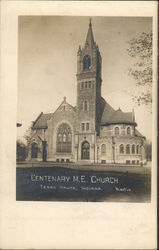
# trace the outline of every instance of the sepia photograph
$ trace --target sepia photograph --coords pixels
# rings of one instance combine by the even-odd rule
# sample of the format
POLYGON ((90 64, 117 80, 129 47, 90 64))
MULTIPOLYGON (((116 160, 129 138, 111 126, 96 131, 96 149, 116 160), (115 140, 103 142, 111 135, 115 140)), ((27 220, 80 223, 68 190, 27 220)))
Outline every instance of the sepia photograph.
POLYGON ((17 143, 16 194, 16 200, 51 201, 136 202, 151 202, 151 171, 152 149, 152 57, 153 50, 152 43, 152 17, 65 16, 19 16, 18 21, 18 92, 17 143))
POLYGON ((1 112, 0 123, 0 135, 1 141, 0 160, 0 249, 157 249, 157 64, 157 31, 158 8, 157 1, 20 1, 1 0, 1 59, 0 108, 1 112))

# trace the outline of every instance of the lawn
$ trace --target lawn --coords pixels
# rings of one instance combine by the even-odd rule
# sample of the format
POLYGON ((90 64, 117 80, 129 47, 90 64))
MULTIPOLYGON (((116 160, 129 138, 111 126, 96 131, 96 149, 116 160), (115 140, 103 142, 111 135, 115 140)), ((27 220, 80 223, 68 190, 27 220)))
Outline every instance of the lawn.
POLYGON ((18 164, 16 171, 16 192, 17 200, 46 201, 87 201, 98 202, 102 201, 109 202, 150 202, 151 198, 151 173, 150 169, 132 166, 133 167, 125 167, 109 166, 105 167, 101 166, 85 166, 65 165, 59 165, 55 164, 51 166, 46 164, 40 166, 36 165, 22 165, 18 164))

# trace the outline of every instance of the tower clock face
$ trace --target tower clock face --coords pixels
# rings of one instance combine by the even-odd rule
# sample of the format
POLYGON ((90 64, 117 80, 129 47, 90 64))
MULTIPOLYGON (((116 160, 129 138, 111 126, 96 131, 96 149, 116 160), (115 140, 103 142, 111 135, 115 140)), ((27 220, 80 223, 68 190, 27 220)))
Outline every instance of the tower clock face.
POLYGON ((87 70, 90 69, 91 65, 91 59, 89 55, 85 55, 83 59, 83 70, 87 70))

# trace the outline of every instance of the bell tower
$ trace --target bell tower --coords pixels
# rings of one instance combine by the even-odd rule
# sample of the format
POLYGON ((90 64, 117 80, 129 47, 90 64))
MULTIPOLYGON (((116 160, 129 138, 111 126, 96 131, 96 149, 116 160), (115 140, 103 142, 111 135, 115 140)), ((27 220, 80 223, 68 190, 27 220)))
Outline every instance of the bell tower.
POLYGON ((100 117, 100 113, 101 91, 101 85, 102 81, 101 76, 101 67, 102 61, 99 49, 97 44, 95 43, 93 35, 92 26, 91 20, 90 19, 89 27, 84 47, 79 46, 77 54, 77 99, 78 121, 78 126, 79 124, 78 130, 84 133, 90 133, 96 131, 99 135, 100 117))

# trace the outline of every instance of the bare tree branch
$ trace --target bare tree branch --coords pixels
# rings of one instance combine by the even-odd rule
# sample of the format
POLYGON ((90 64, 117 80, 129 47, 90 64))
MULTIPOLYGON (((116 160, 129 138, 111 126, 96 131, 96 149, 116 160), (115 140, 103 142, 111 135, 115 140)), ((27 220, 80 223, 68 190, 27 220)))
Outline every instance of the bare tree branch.
POLYGON ((148 33, 143 32, 139 38, 135 38, 131 39, 128 43, 129 44, 129 48, 127 50, 129 56, 136 59, 137 62, 130 68, 128 70, 128 75, 132 77, 135 81, 136 82, 136 86, 141 87, 139 86, 144 86, 145 91, 138 96, 133 96, 133 100, 139 105, 143 104, 146 105, 150 105, 151 107, 152 99, 152 91, 150 87, 152 87, 152 73, 153 75, 152 68, 152 31, 148 33))

